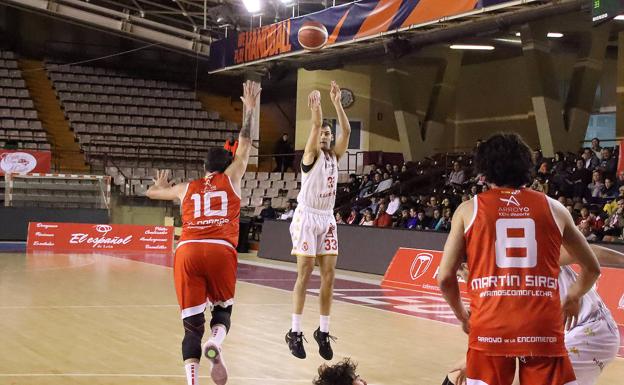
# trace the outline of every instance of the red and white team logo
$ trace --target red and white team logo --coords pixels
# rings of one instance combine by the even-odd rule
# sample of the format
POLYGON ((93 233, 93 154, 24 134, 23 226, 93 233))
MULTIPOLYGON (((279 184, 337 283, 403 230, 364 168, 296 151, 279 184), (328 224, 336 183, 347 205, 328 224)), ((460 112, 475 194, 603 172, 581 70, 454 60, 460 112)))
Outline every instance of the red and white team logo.
POLYGON ((509 199, 499 198, 502 202, 508 203, 507 204, 508 207, 511 204, 518 207, 520 206, 520 204, 516 198, 513 195, 508 198, 509 199))
POLYGON ((411 265, 410 270, 410 275, 412 280, 416 280, 422 276, 427 272, 430 267, 433 260, 433 255, 428 253, 419 253, 414 259, 411 265))
POLYGON ((36 168, 37 164, 37 159, 32 155, 28 153, 22 152, 15 152, 11 153, 5 153, 0 156, 0 167, 4 173, 9 174, 26 174, 30 172, 36 168))
POLYGON ((332 224, 330 224, 330 225, 327 232, 326 237, 329 238, 334 238, 335 236, 334 237, 335 226, 332 224))
POLYGON ((309 247, 307 242, 303 242, 303 243, 302 247, 303 251, 308 251, 309 247))

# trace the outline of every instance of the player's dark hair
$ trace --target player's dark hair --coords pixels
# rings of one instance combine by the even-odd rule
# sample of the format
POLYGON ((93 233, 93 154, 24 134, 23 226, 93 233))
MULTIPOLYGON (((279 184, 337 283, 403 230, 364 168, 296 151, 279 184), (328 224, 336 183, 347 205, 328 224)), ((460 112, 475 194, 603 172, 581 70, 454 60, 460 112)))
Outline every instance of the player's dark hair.
POLYGON ((322 125, 321 123, 321 128, 326 128, 331 130, 332 128, 332 127, 331 123, 327 120, 323 120, 322 125))
POLYGON ((208 149, 206 157, 204 161, 204 168, 206 172, 217 172, 221 173, 225 171, 232 161, 232 154, 224 148, 218 147, 212 147, 208 149))
POLYGON ((532 181, 531 174, 534 167, 534 162, 530 148, 518 134, 512 133, 499 133, 492 136, 478 147, 475 154, 474 162, 476 174, 481 173, 485 175, 487 181, 501 187, 509 187, 518 188, 528 184, 532 181))
POLYGON ((313 385, 352 385, 353 381, 356 377, 356 370, 357 364, 351 361, 350 358, 345 358, 344 360, 332 366, 323 365, 318 368, 318 377, 313 381, 313 385))

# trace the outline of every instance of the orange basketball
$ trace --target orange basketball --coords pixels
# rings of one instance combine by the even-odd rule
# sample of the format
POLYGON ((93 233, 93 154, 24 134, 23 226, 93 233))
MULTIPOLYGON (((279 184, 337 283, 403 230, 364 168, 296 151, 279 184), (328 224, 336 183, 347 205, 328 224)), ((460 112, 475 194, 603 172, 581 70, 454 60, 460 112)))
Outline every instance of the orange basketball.
POLYGON ((324 47, 328 40, 328 32, 324 25, 318 22, 314 21, 305 21, 298 31, 298 39, 299 43, 304 49, 311 50, 319 50, 324 47))

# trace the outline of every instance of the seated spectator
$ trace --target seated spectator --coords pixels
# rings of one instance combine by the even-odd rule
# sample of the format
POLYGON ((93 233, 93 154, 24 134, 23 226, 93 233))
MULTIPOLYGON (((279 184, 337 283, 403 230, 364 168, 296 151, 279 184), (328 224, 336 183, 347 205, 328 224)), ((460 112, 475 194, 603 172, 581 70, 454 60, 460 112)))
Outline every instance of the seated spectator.
POLYGON ((601 171, 594 171, 592 175, 592 182, 588 186, 589 193, 589 197, 594 198, 600 198, 601 195, 604 189, 604 184, 602 181, 602 176, 600 172, 601 171))
POLYGON ((400 210, 408 210, 409 212, 410 204, 408 197, 405 195, 401 195, 400 200, 400 210))
POLYGON ((391 227, 392 225, 392 216, 387 213, 386 210, 386 205, 383 201, 379 206, 379 209, 373 224, 376 227, 391 227))
POLYGON ((604 228, 605 241, 612 241, 622 236, 622 230, 624 227, 624 197, 619 197, 617 203, 617 208, 605 222, 604 228))
POLYGON ((377 212, 379 204, 378 198, 375 196, 371 196, 370 199, 371 203, 366 207, 364 209, 360 210, 360 214, 364 214, 367 209, 370 209, 372 213, 373 216, 375 216, 377 212))
POLYGON ((370 178, 368 175, 364 175, 360 184, 359 189, 360 191, 358 195, 360 198, 369 195, 372 190, 374 187, 374 183, 370 178))
POLYGON ((585 148, 581 156, 585 164, 585 168, 589 170, 590 171, 594 171, 595 168, 599 166, 600 162, 600 160, 590 148, 585 148))
POLYGON ((476 185, 481 186, 486 184, 486 178, 484 174, 478 174, 474 179, 476 185))
POLYGON ((361 226, 373 226, 374 224, 374 219, 372 211, 370 209, 366 209, 362 218, 359 224, 361 226))
POLYGON ((259 234, 261 231, 262 225, 265 219, 277 219, 277 214, 275 210, 271 205, 271 199, 265 199, 263 203, 263 208, 258 216, 255 217, 252 222, 252 238, 259 241, 259 234))
POLYGON ((440 209, 436 209, 433 211, 433 215, 431 219, 429 224, 429 228, 432 230, 439 231, 440 226, 443 222, 443 220, 440 209))
POLYGON ((485 192, 489 191, 489 188, 487 184, 484 184, 481 189, 481 192, 485 192))
POLYGON ((392 165, 391 164, 387 164, 386 163, 384 172, 387 172, 391 177, 393 173, 392 165))
POLYGON ((596 169, 601 171, 605 177, 614 178, 617 168, 617 160, 612 157, 612 153, 610 148, 602 148, 602 158, 599 165, 596 169))
POLYGON ((349 182, 347 186, 345 188, 345 192, 347 192, 351 193, 359 191, 360 184, 357 179, 357 175, 355 174, 350 174, 349 177, 349 182))
POLYGON ((263 203, 263 208, 260 213, 256 218, 257 220, 262 222, 266 219, 276 219, 277 215, 276 211, 275 210, 271 205, 271 199, 265 199, 263 203))
POLYGON ((417 220, 416 229, 418 230, 422 230, 429 229, 430 227, 430 219, 426 216, 424 211, 423 210, 419 210, 417 214, 417 220))
POLYGON ((380 193, 385 191, 391 188, 393 184, 393 179, 386 173, 384 173, 383 178, 379 183, 374 193, 380 193))
POLYGON ((289 220, 293 218, 295 209, 296 209, 297 203, 295 200, 290 200, 289 199, 287 208, 285 212, 281 215, 279 219, 282 220, 289 220))
POLYGON ((392 178, 396 181, 398 181, 401 173, 401 171, 398 165, 393 165, 392 168, 392 174, 391 172, 392 178))
POLYGON ((440 205, 440 209, 443 210, 446 208, 453 209, 451 202, 449 198, 444 198, 441 203, 440 205))
POLYGON ((549 179, 551 175, 548 162, 542 162, 539 167, 537 171, 537 175, 538 177, 542 177, 544 180, 548 180, 549 179))
POLYGON ((434 216, 433 215, 434 210, 441 208, 439 207, 438 198, 434 196, 431 196, 425 206, 424 211, 425 215, 430 218, 434 216))
POLYGON ((337 224, 345 224, 345 220, 344 222, 342 215, 340 211, 337 211, 335 214, 336 225, 337 224))
POLYGON ((379 172, 378 168, 376 164, 373 163, 369 166, 371 166, 371 170, 368 175, 370 180, 373 180, 375 175, 378 174, 379 174, 379 172))
POLYGON ((418 224, 418 213, 416 209, 417 208, 412 207, 409 211, 409 218, 407 222, 407 227, 405 228, 412 229, 416 229, 416 228, 418 224))
POLYGON ((461 199, 461 201, 462 203, 471 199, 469 195, 467 194, 462 194, 461 199))
POLYGON ((450 208, 446 208, 444 209, 443 210, 442 219, 443 221, 438 229, 438 231, 449 232, 451 228, 452 215, 452 211, 450 208))
POLYGON ((407 173, 407 165, 405 164, 404 163, 401 167, 401 174, 405 173, 406 171, 407 173))
POLYGON ((466 180, 466 175, 459 162, 454 162, 453 165, 453 170, 449 175, 447 182, 448 185, 454 185, 458 186, 463 185, 463 184, 466 180))
POLYGON ((389 215, 393 216, 394 214, 398 212, 401 204, 401 200, 400 199, 395 193, 391 193, 389 196, 389 201, 388 206, 386 211, 389 215))
POLYGON ((606 178, 604 182, 604 188, 601 194, 601 197, 607 199, 614 199, 618 197, 619 196, 619 192, 616 185, 614 183, 611 178, 606 178))
POLYGON ((597 241, 598 237, 593 228, 587 221, 582 221, 577 227, 586 239, 586 240, 590 242, 597 241))
POLYGON ((359 224, 359 221, 360 217, 358 212, 356 208, 352 208, 349 216, 347 219, 346 223, 350 225, 355 225, 359 224))
POLYGON ((396 222, 394 227, 401 228, 408 228, 408 222, 410 218, 410 213, 409 209, 401 209, 401 214, 397 222, 396 222))
POLYGON ((477 195, 480 191, 479 192, 479 187, 476 185, 472 185, 470 188, 470 198, 472 198, 477 195))
POLYGON ((535 190, 536 191, 541 192, 545 194, 548 194, 549 190, 549 186, 548 182, 544 177, 544 176, 538 174, 534 180, 533 184, 531 185, 531 189, 535 190))

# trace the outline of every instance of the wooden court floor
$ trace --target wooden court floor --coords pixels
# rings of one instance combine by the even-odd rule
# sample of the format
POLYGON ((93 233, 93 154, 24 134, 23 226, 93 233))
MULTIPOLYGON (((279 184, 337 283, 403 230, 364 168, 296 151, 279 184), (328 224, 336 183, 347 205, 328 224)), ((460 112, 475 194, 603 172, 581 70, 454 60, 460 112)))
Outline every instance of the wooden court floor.
MULTIPOLYGON (((0 253, 0 384, 40 385, 75 384, 185 384, 180 345, 183 332, 174 293, 171 268, 161 265, 103 255, 32 255, 0 253)), ((339 339, 335 346, 335 360, 349 355, 360 364, 360 373, 370 384, 393 385, 440 384, 446 371, 465 354, 466 338, 457 326, 361 304, 355 299, 350 301, 342 300, 334 302, 331 330, 339 339)), ((312 333, 318 323, 318 303, 316 295, 308 295, 303 326, 309 341, 307 345, 308 359, 299 360, 291 356, 283 340, 284 334, 290 326, 291 296, 284 288, 292 286, 292 277, 278 278, 252 271, 237 287, 237 302, 234 308, 232 329, 224 346, 224 353, 230 372, 230 385, 249 385, 310 384, 317 368, 323 361, 316 352, 312 333)), ((606 368, 599 384, 618 384, 624 376, 624 360, 619 359, 606 368)), ((212 384, 207 365, 200 367, 201 384, 212 384)))

